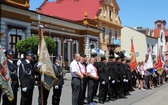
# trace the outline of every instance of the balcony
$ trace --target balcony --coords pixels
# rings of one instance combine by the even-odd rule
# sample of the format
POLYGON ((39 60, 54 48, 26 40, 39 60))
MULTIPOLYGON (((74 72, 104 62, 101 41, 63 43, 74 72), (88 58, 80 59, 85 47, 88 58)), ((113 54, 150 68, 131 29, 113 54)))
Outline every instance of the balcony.
POLYGON ((120 46, 120 39, 112 38, 108 38, 106 39, 107 45, 113 45, 120 46))

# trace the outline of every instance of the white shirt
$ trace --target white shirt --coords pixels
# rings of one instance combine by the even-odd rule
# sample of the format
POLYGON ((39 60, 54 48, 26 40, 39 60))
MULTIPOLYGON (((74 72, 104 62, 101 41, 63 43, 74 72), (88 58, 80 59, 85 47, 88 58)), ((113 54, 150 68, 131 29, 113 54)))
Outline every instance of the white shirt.
POLYGON ((94 64, 89 64, 87 67, 87 73, 89 73, 95 77, 97 77, 97 69, 92 65, 94 64))
POLYGON ((73 73, 76 72, 78 73, 81 74, 80 69, 77 63, 79 63, 75 60, 73 60, 70 65, 70 70, 72 77, 78 77, 73 73))
POLYGON ((141 75, 145 75, 145 71, 144 66, 140 66, 140 69, 139 67, 141 75))
POLYGON ((84 73, 86 72, 86 69, 84 65, 79 62, 80 68, 81 68, 81 72, 84 73))

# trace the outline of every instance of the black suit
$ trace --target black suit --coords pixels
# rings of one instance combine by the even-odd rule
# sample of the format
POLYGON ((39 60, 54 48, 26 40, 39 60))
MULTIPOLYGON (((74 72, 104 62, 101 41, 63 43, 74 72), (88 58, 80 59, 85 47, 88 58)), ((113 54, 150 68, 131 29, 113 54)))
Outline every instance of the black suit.
POLYGON ((101 66, 99 68, 99 76, 100 82, 99 97, 99 101, 101 101, 105 102, 106 100, 107 93, 108 89, 109 75, 109 69, 107 65, 107 64, 101 62, 101 66), (105 84, 102 83, 105 82, 105 84))
POLYGON ((55 75, 58 79, 58 81, 54 84, 53 89, 52 104, 55 105, 59 105, 61 95, 62 91, 62 88, 64 83, 63 76, 63 72, 61 66, 57 64, 53 64, 53 68, 54 68, 55 75))
POLYGON ((32 62, 27 62, 26 59, 23 59, 22 62, 19 67, 19 77, 21 85, 21 89, 27 87, 27 91, 25 91, 21 90, 21 105, 32 105, 32 98, 33 96, 34 82, 35 84, 34 79, 34 66, 30 63, 32 62))
POLYGON ((17 67, 12 61, 8 60, 7 59, 7 63, 9 71, 11 78, 12 84, 11 85, 14 95, 14 100, 10 102, 5 94, 4 96, 3 94, 3 101, 2 105, 17 105, 17 93, 19 85, 18 81, 17 72, 17 67))
POLYGON ((109 88, 110 86, 109 91, 110 93, 109 94, 110 98, 116 99, 118 94, 117 89, 118 73, 118 71, 116 63, 112 62, 108 62, 109 70, 109 74, 111 78, 110 82, 109 80, 109 86, 110 84, 109 88), (113 83, 111 82, 114 81, 113 83))

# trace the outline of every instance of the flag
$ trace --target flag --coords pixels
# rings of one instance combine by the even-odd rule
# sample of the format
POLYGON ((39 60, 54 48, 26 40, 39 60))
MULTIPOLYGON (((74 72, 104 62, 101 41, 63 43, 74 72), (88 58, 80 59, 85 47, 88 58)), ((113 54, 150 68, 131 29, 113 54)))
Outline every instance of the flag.
POLYGON ((150 75, 155 73, 154 64, 153 66, 153 61, 151 53, 151 50, 149 48, 148 55, 146 63, 146 68, 145 66, 146 70, 146 76, 150 75))
POLYGON ((130 63, 131 73, 137 66, 136 57, 134 49, 133 40, 132 38, 131 41, 131 54, 130 63))
POLYGON ((155 65, 155 69, 158 70, 162 69, 162 65, 163 67, 162 62, 161 54, 160 53, 158 54, 157 65, 155 65))
POLYGON ((7 96, 9 101, 12 101, 14 98, 13 89, 12 91, 11 84, 11 80, 7 64, 6 58, 3 51, 2 52, 1 44, 0 46, 0 87, 5 94, 7 96))
POLYGON ((52 64, 48 51, 43 35, 41 35, 40 45, 39 56, 39 62, 43 63, 42 64, 39 69, 40 69, 41 77, 41 82, 45 89, 50 90, 53 85, 54 85, 57 80, 56 75, 55 77, 55 72, 54 72, 52 64))

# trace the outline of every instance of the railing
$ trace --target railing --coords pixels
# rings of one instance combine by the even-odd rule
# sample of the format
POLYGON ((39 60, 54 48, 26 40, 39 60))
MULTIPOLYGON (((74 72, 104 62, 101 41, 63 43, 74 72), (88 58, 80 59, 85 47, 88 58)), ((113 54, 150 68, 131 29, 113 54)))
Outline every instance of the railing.
POLYGON ((112 38, 106 38, 106 41, 107 45, 120 45, 120 39, 112 38))

